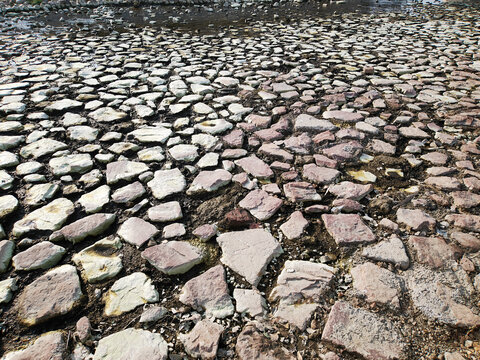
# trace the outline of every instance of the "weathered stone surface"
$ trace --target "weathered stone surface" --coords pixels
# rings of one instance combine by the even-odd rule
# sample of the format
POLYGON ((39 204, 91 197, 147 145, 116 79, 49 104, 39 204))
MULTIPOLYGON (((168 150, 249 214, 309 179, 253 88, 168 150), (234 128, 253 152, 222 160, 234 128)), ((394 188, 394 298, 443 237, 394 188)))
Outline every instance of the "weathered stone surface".
POLYGON ((285 236, 290 240, 296 239, 300 237, 304 232, 308 225, 308 221, 305 219, 300 211, 293 212, 288 221, 287 221, 280 226, 280 229, 285 236))
POLYGON ((165 203, 149 208, 147 214, 147 215, 150 220, 156 222, 165 222, 174 221, 182 218, 183 216, 181 207, 179 201, 173 201, 165 203))
POLYGON ((472 231, 480 234, 480 216, 467 214, 450 214, 445 217, 446 221, 453 222, 455 226, 468 231, 472 231))
POLYGON ((87 214, 94 213, 101 211, 104 205, 108 204, 110 197, 110 187, 107 185, 103 185, 88 193, 81 196, 78 201, 84 208, 84 209, 87 214))
POLYGON ((235 164, 240 167, 246 172, 251 175, 259 179, 266 179, 271 178, 274 174, 270 167, 262 160, 254 155, 241 159, 235 161, 235 164))
POLYGON ((441 190, 449 191, 460 190, 462 186, 460 182, 455 178, 446 176, 438 176, 434 177, 429 177, 425 180, 425 184, 430 185, 441 190))
POLYGON ((330 121, 323 119, 318 119, 310 115, 302 114, 297 117, 295 121, 294 130, 299 132, 303 131, 308 132, 320 132, 334 130, 337 128, 330 121))
POLYGON ((64 333, 60 331, 55 331, 43 334, 33 341, 24 349, 6 353, 2 360, 25 360, 29 359, 42 360, 62 360, 66 359, 67 346, 64 333))
POLYGON ((171 275, 182 274, 190 270, 194 266, 202 262, 203 256, 200 249, 186 242, 178 241, 171 241, 153 246, 148 248, 142 252, 142 258, 146 259, 148 262, 158 270, 166 274, 171 275))
POLYGON ((328 232, 334 239, 337 244, 341 246, 352 246, 360 244, 367 244, 375 241, 376 240, 375 236, 368 226, 364 224, 359 215, 355 214, 337 214, 335 215, 329 214, 322 215, 322 219, 328 232))
POLYGON ((24 324, 30 326, 42 323, 56 317, 67 314, 77 306, 83 296, 79 279, 75 267, 70 265, 63 265, 47 272, 25 287, 18 299, 17 307, 19 320, 24 324))
POLYGON ((125 119, 127 116, 127 114, 121 111, 118 111, 110 107, 102 107, 90 113, 89 114, 89 118, 90 117, 97 122, 102 123, 107 123, 119 121, 125 119))
POLYGON ((285 195, 290 201, 295 202, 302 202, 321 201, 321 196, 317 192, 315 188, 310 183, 306 182, 291 182, 284 185, 283 188, 285 195))
POLYGON ((74 155, 68 155, 60 157, 53 158, 49 161, 49 165, 52 171, 55 176, 60 176, 77 173, 82 174, 90 170, 93 166, 93 162, 89 154, 76 154, 74 155))
POLYGON ((10 302, 13 296, 13 292, 17 290, 18 289, 17 284, 17 279, 15 278, 7 278, 7 279, 0 281, 0 304, 4 304, 10 302))
POLYGON ((231 232, 222 234, 217 237, 217 241, 222 250, 222 256, 221 261, 237 273, 242 276, 251 284, 255 286, 258 284, 266 268, 272 259, 283 253, 283 250, 277 240, 268 232, 262 229, 253 229, 236 232, 231 232))
POLYGON ((409 228, 410 228, 414 231, 433 231, 436 225, 436 221, 433 217, 418 209, 412 209, 399 208, 396 213, 397 221, 404 224, 409 228))
POLYGON ((166 342, 160 334, 155 333, 145 330, 129 328, 103 338, 99 342, 94 355, 94 360, 120 360, 139 359, 166 360, 168 357, 168 346, 166 342))
POLYGON ((105 231, 116 221, 116 214, 98 213, 96 214, 87 216, 70 224, 55 232, 50 237, 50 241, 59 241, 64 239, 73 243, 77 243, 82 241, 89 236, 96 236, 101 234, 105 231))
POLYGON ((34 245, 26 250, 19 253, 12 258, 12 264, 16 271, 17 270, 30 271, 40 269, 47 269, 57 264, 66 252, 65 248, 51 243, 47 241, 43 241, 34 245))
POLYGON ((186 182, 185 178, 178 168, 168 170, 162 170, 156 171, 152 180, 147 183, 148 186, 151 190, 154 197, 160 200, 170 195, 182 192, 186 187, 186 182))
POLYGON ((12 195, 6 195, 0 197, 0 219, 1 219, 16 210, 18 206, 18 202, 17 198, 12 195))
POLYGON ((267 306, 265 300, 257 289, 248 290, 250 289, 245 289, 235 288, 233 294, 233 296, 236 302, 236 312, 241 313, 246 313, 253 317, 265 315, 267 306))
POLYGON ((263 359, 282 360, 294 360, 297 358, 291 354, 292 353, 282 346, 277 342, 272 342, 271 339, 265 336, 261 325, 256 322, 251 322, 246 325, 238 336, 235 348, 239 359, 242 360, 259 360, 263 359))
POLYGON ((54 152, 68 148, 68 145, 62 142, 48 138, 43 138, 39 140, 29 144, 25 146, 20 150, 20 154, 23 158, 27 158, 32 157, 36 159, 41 157, 47 155, 54 153, 54 152))
POLYGON ((129 203, 143 196, 147 192, 143 186, 140 182, 137 181, 133 183, 125 186, 116 190, 112 195, 112 200, 116 203, 124 204, 129 203))
POLYGON ((118 239, 112 239, 106 238, 96 242, 92 245, 75 254, 72 258, 73 262, 78 266, 81 266, 81 274, 85 280, 91 283, 95 283, 115 277, 123 268, 121 259, 118 255, 118 251, 122 248, 122 242, 118 239))
POLYGON ((151 127, 145 127, 137 129, 133 131, 129 134, 142 143, 163 143, 173 134, 172 130, 159 126, 155 126, 151 127))
POLYGON ((341 301, 337 301, 331 310, 322 334, 322 340, 344 347, 348 350, 359 354, 367 359, 376 360, 380 360, 401 359, 405 358, 406 345, 401 335, 393 323, 388 320, 366 310, 355 308, 348 303, 341 301))
POLYGON ((246 197, 239 202, 239 206, 249 211, 253 216, 262 221, 267 220, 273 216, 278 210, 282 205, 283 201, 274 196, 269 195, 267 192, 257 189, 259 190, 254 190, 248 193, 246 197))
POLYGON ((270 294, 271 301, 279 301, 277 309, 274 314, 274 317, 286 321, 302 330, 306 328, 314 311, 318 308, 320 302, 324 295, 329 289, 333 281, 336 270, 329 266, 323 264, 304 261, 294 261, 288 260, 277 280, 277 284, 270 294))
POLYGON ((364 248, 362 252, 362 256, 373 260, 386 262, 391 263, 397 265, 401 269, 405 270, 410 266, 410 261, 405 249, 405 247, 403 243, 397 236, 393 235, 387 240, 382 241, 377 244, 369 246, 364 248))
POLYGON ((143 163, 130 161, 118 161, 107 164, 107 169, 106 174, 107 184, 114 184, 120 181, 125 180, 131 180, 149 169, 147 165, 143 163))
POLYGON ((58 230, 65 222, 68 216, 72 214, 74 210, 74 206, 72 202, 65 198, 60 198, 54 200, 48 204, 41 208, 33 211, 27 215, 21 220, 18 221, 14 224, 12 232, 14 236, 19 237, 34 230, 58 230))
POLYGON ((353 286, 359 296, 364 297, 367 302, 372 303, 376 303, 389 306, 395 309, 400 309, 400 301, 404 288, 403 280, 393 273, 389 271, 371 263, 365 263, 351 269, 351 274, 353 278, 353 286))
POLYGON ((211 322, 210 320, 205 319, 198 322, 192 330, 187 334, 179 334, 178 339, 184 344, 186 352, 191 356, 197 358, 199 357, 203 359, 214 359, 216 356, 220 337, 224 330, 222 325, 211 322))
POLYGON ((124 222, 118 229, 117 233, 122 239, 128 243, 137 247, 141 247, 145 243, 154 237, 159 233, 159 230, 153 225, 140 218, 135 217, 131 217, 124 222))
POLYGON ((182 289, 179 299, 181 302, 192 307, 197 310, 204 310, 207 315, 217 318, 224 318, 234 313, 234 307, 228 292, 228 288, 225 279, 225 271, 221 265, 217 265, 204 273, 188 281, 182 289))
POLYGON ((201 171, 194 179, 190 187, 188 188, 187 193, 188 195, 192 195, 204 193, 213 192, 224 186, 228 185, 232 178, 232 174, 226 170, 220 169, 212 171, 201 171))
POLYGON ((339 170, 332 169, 325 167, 320 167, 314 164, 308 164, 303 166, 303 177, 307 180, 317 184, 329 184, 335 181, 335 180, 340 174, 339 170))
POLYGON ((450 265, 448 261, 457 260, 461 257, 462 253, 460 249, 454 245, 448 244, 441 238, 437 237, 430 237, 410 236, 409 241, 410 246, 415 250, 418 262, 430 266, 434 268, 438 268, 450 265))
POLYGON ((306 261, 294 260, 287 260, 282 271, 277 280, 276 287, 271 291, 270 299, 274 301, 279 300, 288 304, 294 304, 300 302, 319 302, 330 287, 335 276, 336 270, 328 265, 306 261))
POLYGON ((423 313, 428 318, 437 321, 442 324, 447 324, 456 327, 466 328, 480 325, 480 316, 477 315, 478 310, 472 311, 473 307, 467 306, 474 291, 468 276, 464 270, 460 268, 455 271, 449 270, 443 271, 436 271, 421 267, 409 270, 406 275, 411 298, 415 307, 423 313))
POLYGON ((106 316, 117 316, 130 311, 141 305, 148 303, 157 302, 159 299, 159 294, 152 283, 151 279, 141 272, 137 272, 118 279, 104 296, 105 304, 105 310, 104 312, 106 316))
POLYGON ((8 268, 15 248, 15 243, 12 241, 7 240, 3 240, 1 241, 0 242, 0 273, 4 273, 8 268))

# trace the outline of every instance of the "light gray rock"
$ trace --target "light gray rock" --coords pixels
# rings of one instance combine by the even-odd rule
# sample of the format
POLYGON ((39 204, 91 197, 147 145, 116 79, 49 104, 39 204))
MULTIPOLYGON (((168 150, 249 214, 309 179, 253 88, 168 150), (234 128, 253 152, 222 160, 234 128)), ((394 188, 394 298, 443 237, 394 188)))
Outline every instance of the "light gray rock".
POLYGON ((148 186, 151 190, 154 197, 161 200, 170 195, 182 192, 186 189, 186 179, 178 168, 175 168, 170 170, 160 170, 155 172, 152 180, 147 183, 148 186))
POLYGON ((251 284, 257 286, 271 260, 283 253, 282 248, 276 239, 268 232, 262 229, 252 229, 243 231, 224 233, 217 237, 217 241, 222 250, 222 256, 221 261, 237 273, 242 276, 251 284))
POLYGON ((106 316, 118 316, 126 312, 128 312, 143 304, 157 302, 159 299, 159 294, 152 283, 151 279, 141 272, 136 272, 134 273, 119 279, 114 283, 109 291, 104 295, 105 305, 105 310, 104 312, 106 316))
POLYGON ((91 158, 90 154, 77 154, 73 155, 68 155, 60 157, 52 158, 49 162, 49 166, 52 172, 56 176, 61 176, 69 174, 82 174, 90 170, 93 166, 93 162, 91 158))
POLYGON ((145 330, 129 328, 103 338, 99 342, 94 355, 94 360, 116 360, 139 359, 166 360, 168 355, 168 345, 160 334, 150 332, 145 330))
POLYGON ((104 205, 108 204, 110 199, 110 187, 107 185, 103 185, 92 191, 81 196, 78 201, 83 207, 87 214, 95 213, 101 211, 104 205))
POLYGON ((192 195, 211 192, 217 191, 220 188, 229 184, 232 178, 232 174, 226 170, 220 169, 212 171, 201 171, 194 179, 190 187, 188 188, 187 193, 188 195, 192 195))
POLYGON ((122 248, 122 242, 118 239, 112 239, 106 238, 96 242, 92 245, 75 254, 72 258, 73 262, 79 267, 81 267, 81 274, 84 279, 90 283, 97 283, 115 277, 123 268, 121 259, 118 255, 119 250, 122 248))
POLYGON ((17 279, 15 278, 7 278, 7 279, 0 281, 0 304, 4 304, 10 302, 13 296, 13 292, 17 290, 18 289, 17 284, 17 279))
POLYGON ((17 198, 12 195, 3 195, 5 196, 0 196, 0 219, 1 219, 8 215, 17 209, 19 203, 17 198))
POLYGON ((151 126, 147 127, 142 127, 135 130, 128 134, 131 135, 141 143, 165 143, 167 139, 171 136, 173 132, 169 129, 161 126, 151 126))
POLYGON ((149 167, 145 164, 140 162, 128 161, 118 161, 107 164, 107 168, 106 173, 107 184, 114 184, 120 181, 127 180, 131 180, 144 172, 149 170, 149 167))
POLYGON ((156 206, 149 208, 147 212, 147 215, 150 220, 156 222, 165 222, 174 221, 182 218, 183 216, 182 210, 179 201, 172 201, 166 203, 160 204, 156 206))
POLYGON ((36 159, 46 155, 52 154, 58 151, 67 149, 68 145, 62 142, 48 138, 43 138, 39 140, 29 144, 21 148, 20 154, 23 158, 27 158, 32 157, 36 159))
POLYGON ((12 233, 15 237, 19 237, 34 230, 57 230, 64 224, 70 214, 71 215, 74 211, 74 206, 72 202, 65 198, 58 198, 43 207, 33 211, 28 214, 22 219, 16 222, 13 227, 12 233))
POLYGON ((409 257, 406 253, 405 247, 403 243, 397 236, 393 235, 387 240, 385 240, 375 245, 372 245, 364 248, 362 252, 362 256, 377 261, 381 261, 397 265, 400 269, 405 270, 409 267, 410 263, 409 257))
POLYGON ((262 316, 266 314, 267 305, 265 300, 258 290, 254 289, 245 289, 235 288, 233 294, 233 296, 236 302, 236 311, 241 314, 246 313, 250 315, 251 317, 262 316))
POLYGON ((159 231, 155 226, 144 220, 140 218, 135 217, 131 217, 124 222, 118 229, 117 233, 122 239, 128 243, 137 247, 141 247, 145 243, 157 235, 159 231))

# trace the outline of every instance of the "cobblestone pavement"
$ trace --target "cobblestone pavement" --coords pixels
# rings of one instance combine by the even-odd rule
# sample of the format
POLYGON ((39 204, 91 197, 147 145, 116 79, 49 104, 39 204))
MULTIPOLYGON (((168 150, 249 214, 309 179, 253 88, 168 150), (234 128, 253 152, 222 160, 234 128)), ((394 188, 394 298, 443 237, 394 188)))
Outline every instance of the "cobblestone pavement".
MULTIPOLYGON (((201 32, 145 27, 105 33, 58 30, 46 32, 7 26, 0 31, 0 321, 2 360, 85 359, 105 360, 164 359, 441 359, 480 359, 480 156, 480 13, 478 5, 417 4, 398 10, 325 16, 308 15, 279 21, 251 20, 248 25, 201 32)), ((99 19, 113 10, 101 7, 89 11, 99 19)))

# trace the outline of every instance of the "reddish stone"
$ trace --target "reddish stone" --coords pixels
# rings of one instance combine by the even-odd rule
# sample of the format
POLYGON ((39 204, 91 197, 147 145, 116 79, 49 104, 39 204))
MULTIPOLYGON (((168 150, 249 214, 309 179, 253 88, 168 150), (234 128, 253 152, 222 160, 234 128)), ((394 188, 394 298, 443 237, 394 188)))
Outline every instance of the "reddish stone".
POLYGON ((401 208, 397 210, 396 217, 397 215, 397 221, 406 225, 410 228, 415 231, 431 231, 435 230, 436 222, 434 218, 429 215, 418 209, 413 210, 401 208))
POLYGON ((303 166, 303 177, 308 180, 314 183, 319 184, 329 184, 335 181, 339 177, 341 173, 337 170, 325 167, 320 167, 314 164, 308 164, 303 166))
POLYGON ((459 243, 462 247, 467 249, 471 251, 479 251, 480 249, 480 239, 477 237, 473 235, 467 233, 459 232, 454 232, 450 235, 451 239, 452 239, 459 243))
POLYGON ((434 268, 440 268, 445 266, 449 260, 457 260, 461 257, 462 253, 460 249, 454 245, 448 244, 442 239, 437 237, 428 237, 410 236, 409 240, 409 244, 415 249, 417 258, 420 263, 428 265, 434 268))
POLYGON ((351 160, 358 157, 363 149, 362 145, 356 141, 352 141, 340 144, 339 144, 323 150, 323 153, 327 156, 340 161, 344 161, 351 160))
POLYGON ((364 244, 373 242, 376 240, 375 236, 368 226, 365 225, 358 214, 322 214, 322 219, 328 232, 334 239, 337 244, 341 246, 349 246, 359 244, 364 244))
POLYGON ((292 202, 315 201, 321 201, 321 196, 317 193, 315 188, 310 183, 306 182, 291 182, 286 184, 285 184, 283 188, 285 196, 292 202))
POLYGON ((240 208, 236 208, 226 214, 223 220, 220 225, 222 227, 229 230, 239 230, 243 229, 248 228, 254 223, 254 219, 249 212, 244 209, 240 208))

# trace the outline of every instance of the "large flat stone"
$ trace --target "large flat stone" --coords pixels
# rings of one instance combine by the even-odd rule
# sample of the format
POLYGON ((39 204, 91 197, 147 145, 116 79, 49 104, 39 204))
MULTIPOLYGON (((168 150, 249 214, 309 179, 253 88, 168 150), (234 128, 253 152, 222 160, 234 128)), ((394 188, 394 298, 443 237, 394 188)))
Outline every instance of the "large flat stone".
POLYGON ((406 272, 406 277, 409 290, 413 305, 429 319, 437 321, 441 324, 445 324, 456 327, 467 328, 475 327, 480 325, 480 318, 478 308, 475 308, 471 302, 472 297, 475 291, 467 274, 461 267, 455 271, 449 270, 444 271, 432 270, 421 267, 417 267, 406 272))
POLYGON ((84 249, 73 256, 72 260, 77 266, 81 266, 81 273, 83 278, 90 283, 95 283, 115 277, 122 269, 122 260, 118 255, 119 250, 122 248, 122 243, 118 238, 114 239, 105 238, 96 242, 92 245, 84 249))
POLYGON ((128 243, 137 247, 141 247, 145 243, 157 235, 159 231, 154 225, 140 218, 135 217, 131 217, 124 222, 118 229, 117 233, 122 239, 128 243))
POLYGON ((220 188, 229 184, 232 178, 232 175, 229 171, 221 169, 210 171, 201 171, 194 179, 190 187, 188 189, 186 194, 190 195, 213 192, 218 190, 220 188))
POLYGON ((168 346, 166 342, 160 334, 140 329, 128 328, 103 338, 99 342, 94 355, 94 360, 135 360, 133 359, 166 360, 168 357, 168 346))
POLYGON ((247 196, 239 202, 239 206, 249 211, 253 216, 262 221, 267 220, 273 216, 278 210, 282 205, 282 200, 274 196, 270 195, 266 192, 262 190, 253 190, 247 194, 247 196))
POLYGON ((178 241, 170 241, 168 242, 153 246, 148 248, 142 252, 142 258, 145 259, 158 270, 166 274, 171 275, 182 274, 190 270, 194 266, 202 262, 203 256, 200 249, 186 242, 178 241))
POLYGON ((170 170, 160 170, 155 172, 152 180, 147 183, 148 186, 151 190, 154 197, 160 200, 170 195, 182 192, 186 189, 186 180, 185 178, 178 168, 175 168, 170 170))
POLYGON ((228 291, 228 287, 225 278, 225 271, 222 265, 217 265, 204 273, 188 281, 182 289, 179 299, 182 303, 188 305, 197 310, 204 310, 207 315, 217 318, 224 318, 234 314, 234 307, 228 291))
POLYGON ((50 240, 53 241, 67 240, 73 243, 77 243, 82 241, 89 236, 96 236, 101 234, 107 230, 116 220, 116 214, 100 213, 90 215, 80 219, 70 224, 55 232, 50 236, 50 240))
POLYGON ((63 265, 47 272, 25 287, 18 299, 17 307, 19 320, 24 324, 28 326, 32 326, 66 314, 73 310, 80 302, 83 295, 82 292, 79 278, 75 267, 70 265, 63 265))
POLYGON ((322 219, 328 232, 334 239, 337 244, 341 246, 352 246, 362 244, 367 244, 375 241, 376 240, 375 236, 368 226, 364 224, 359 215, 355 214, 322 214, 322 219))
POLYGON ((192 330, 192 331, 187 334, 180 334, 178 337, 180 341, 184 344, 186 352, 191 356, 195 358, 210 359, 214 359, 216 356, 220 337, 224 330, 223 326, 206 319, 205 319, 198 322, 192 330))
POLYGON ((159 301, 159 294, 152 283, 151 279, 141 272, 136 272, 116 280, 104 297, 105 303, 105 310, 104 312, 106 316, 117 316, 130 311, 141 305, 142 305, 159 301))
POLYGON ((222 256, 221 261, 237 273, 242 276, 251 284, 255 286, 258 284, 268 265, 272 259, 284 253, 278 241, 268 232, 262 229, 252 229, 243 231, 224 233, 217 237, 217 241, 222 250, 222 256))
POLYGON ((2 360, 63 360, 67 359, 66 355, 67 351, 67 345, 64 333, 60 331, 55 331, 43 334, 28 344, 26 348, 19 350, 6 353, 2 360))
POLYGON ((131 180, 150 168, 145 164, 140 162, 126 161, 115 161, 117 162, 108 163, 106 173, 107 184, 113 184, 123 180, 131 180))
POLYGON ((74 206, 72 202, 65 198, 58 198, 43 207, 33 211, 25 216, 24 218, 16 222, 13 227, 12 233, 16 238, 35 230, 50 230, 52 231, 57 230, 64 224, 70 214, 71 215, 74 211, 74 206))
POLYGON ((381 360, 406 359, 406 344, 402 336, 399 331, 391 321, 378 315, 363 309, 355 308, 347 302, 341 301, 337 301, 331 310, 322 334, 322 340, 344 347, 348 351, 354 352, 370 360, 381 360))

